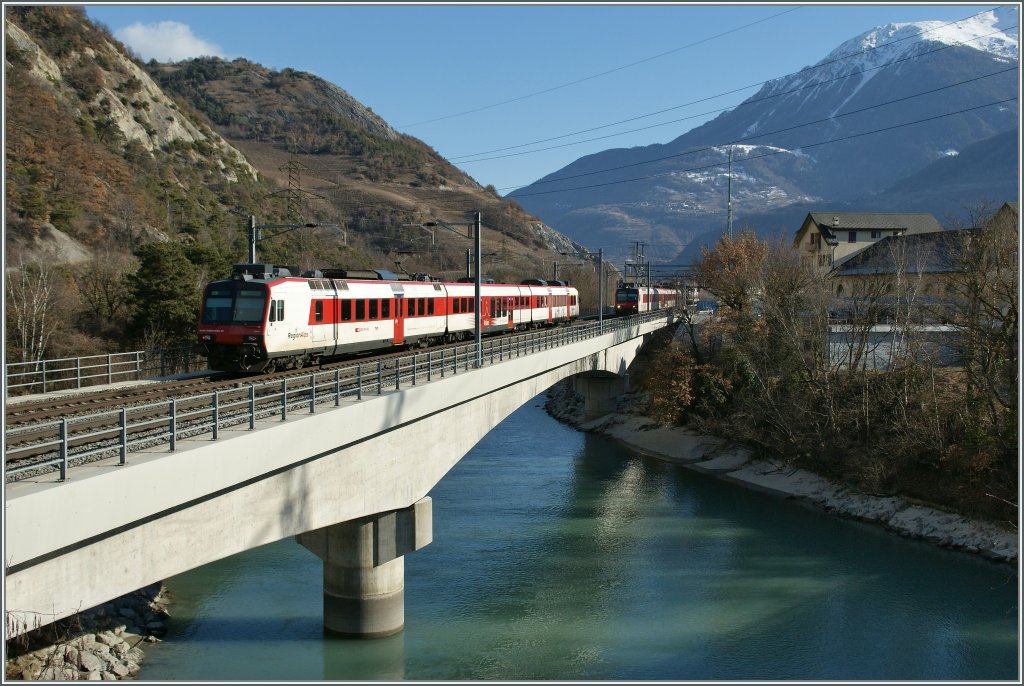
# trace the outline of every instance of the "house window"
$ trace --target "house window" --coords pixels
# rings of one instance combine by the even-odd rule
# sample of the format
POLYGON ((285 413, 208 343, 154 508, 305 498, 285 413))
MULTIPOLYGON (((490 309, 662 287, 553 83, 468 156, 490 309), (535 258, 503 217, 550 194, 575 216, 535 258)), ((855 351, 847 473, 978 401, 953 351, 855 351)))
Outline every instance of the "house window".
POLYGON ((877 239, 881 237, 881 231, 877 230, 872 230, 870 235, 872 239, 877 239))
POLYGON ((857 232, 855 231, 849 231, 848 234, 848 241, 849 243, 853 243, 857 242, 857 232))

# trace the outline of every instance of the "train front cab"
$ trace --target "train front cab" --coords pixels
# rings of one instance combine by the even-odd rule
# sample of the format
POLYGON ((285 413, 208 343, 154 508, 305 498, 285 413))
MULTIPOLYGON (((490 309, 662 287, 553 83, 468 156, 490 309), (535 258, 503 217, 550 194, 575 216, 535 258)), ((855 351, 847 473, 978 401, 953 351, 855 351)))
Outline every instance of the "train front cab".
POLYGON ((198 352, 207 358, 211 369, 223 371, 259 371, 266 365, 267 359, 264 337, 264 323, 268 315, 268 283, 234 279, 214 282, 208 285, 204 292, 198 331, 198 352))
POLYGON ((616 316, 623 316, 635 314, 639 311, 640 303, 640 296, 639 289, 628 287, 621 287, 616 291, 615 298, 615 312, 616 316))

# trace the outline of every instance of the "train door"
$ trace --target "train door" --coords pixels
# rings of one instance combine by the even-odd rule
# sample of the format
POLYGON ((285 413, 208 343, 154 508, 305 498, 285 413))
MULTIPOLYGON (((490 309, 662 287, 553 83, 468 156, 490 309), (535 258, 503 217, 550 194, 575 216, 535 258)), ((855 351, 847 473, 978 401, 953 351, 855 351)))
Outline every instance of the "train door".
POLYGON ((394 329, 394 335, 393 344, 398 345, 403 344, 405 340, 404 333, 405 306, 404 299, 404 294, 400 293, 395 293, 394 309, 393 313, 394 329))
POLYGON ((507 328, 514 331, 515 327, 514 314, 515 310, 513 297, 509 297, 506 299, 507 315, 507 328))

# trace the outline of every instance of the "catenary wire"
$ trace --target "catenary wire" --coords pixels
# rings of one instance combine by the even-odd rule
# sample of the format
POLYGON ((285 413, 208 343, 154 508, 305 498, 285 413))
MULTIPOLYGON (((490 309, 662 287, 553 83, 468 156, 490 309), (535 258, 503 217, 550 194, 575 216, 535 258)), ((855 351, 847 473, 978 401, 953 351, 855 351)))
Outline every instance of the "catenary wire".
POLYGON ((632 67, 683 50, 764 22, 795 11, 802 8, 798 6, 750 23, 694 42, 683 46, 596 74, 499 102, 428 120, 421 121, 397 127, 402 129, 406 129, 426 124, 458 117, 513 103, 558 90, 632 67))
MULTIPOLYGON (((850 135, 830 140, 798 145, 794 149, 807 149, 841 142, 865 136, 924 123, 977 110, 1017 101, 1018 97, 1013 97, 948 113, 850 135)), ((684 172, 697 171, 704 169, 722 167, 722 162, 674 171, 569 188, 526 193, 515 195, 514 199, 531 196, 558 193, 562 193, 621 184, 664 177, 684 172)), ((754 160, 781 154, 790 154, 789 150, 778 149, 767 153, 746 157, 743 161, 754 160)))
MULTIPOLYGON (((1015 65, 1006 69, 928 90, 864 107, 839 114, 771 131, 755 134, 730 141, 696 148, 683 152, 603 169, 550 179, 540 180, 533 183, 533 186, 564 181, 636 167, 703 152, 717 148, 730 146, 763 137, 782 133, 850 116, 881 107, 946 90, 983 79, 1017 70, 1019 67, 1015 65)), ((518 188, 514 186, 498 189, 503 190, 518 188)))
MULTIPOLYGON (((680 118, 638 128, 552 146, 524 151, 469 160, 461 160, 455 157, 456 163, 465 165, 474 163, 514 157, 563 148, 610 138, 669 125, 695 118, 737 109, 768 100, 793 94, 803 90, 816 88, 823 85, 880 69, 909 60, 953 47, 955 45, 949 45, 942 48, 897 60, 873 67, 828 79, 807 84, 790 90, 772 94, 761 98, 754 98, 746 100, 740 103, 680 118)), ((513 149, 521 146, 513 146, 505 150, 513 149)), ((557 138, 567 137, 574 134, 568 134, 557 138)), ((712 99, 719 96, 713 96, 703 100, 712 99)), ((690 102, 686 104, 694 104, 701 101, 690 102)))
MULTIPOLYGON (((889 46, 901 41, 916 38, 926 33, 959 23, 978 16, 977 14, 952 22, 855 53, 851 53, 795 72, 691 101, 653 112, 593 127, 533 141, 475 153, 469 153, 448 158, 450 162, 458 162, 463 164, 498 159, 499 157, 476 159, 467 159, 563 139, 655 116, 686 107, 737 93, 784 79, 795 77, 831 64, 889 46)), ((704 113, 710 114, 776 97, 780 97, 795 92, 909 60, 928 55, 1017 28, 1015 25, 956 44, 947 44, 932 50, 903 58, 875 67, 802 86, 793 90, 743 102, 736 105, 704 113)), ((655 125, 659 126, 674 123, 702 115, 692 116, 655 125)), ((620 132, 612 135, 621 135, 647 129, 654 126, 620 132)), ((516 154, 525 154, 554 149, 554 147, 526 151, 516 154)), ((600 138, 579 141, 555 147, 563 147, 600 139, 600 138)))

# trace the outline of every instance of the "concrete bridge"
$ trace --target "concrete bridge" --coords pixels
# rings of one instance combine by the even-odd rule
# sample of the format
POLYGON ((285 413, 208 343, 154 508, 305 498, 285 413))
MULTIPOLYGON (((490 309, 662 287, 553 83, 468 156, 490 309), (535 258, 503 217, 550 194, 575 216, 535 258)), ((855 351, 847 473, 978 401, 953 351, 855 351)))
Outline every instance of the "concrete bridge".
POLYGON ((592 417, 608 411, 627 383, 630 364, 651 333, 675 321, 670 313, 657 317, 606 326, 589 337, 452 376, 340 404, 313 414, 259 420, 254 427, 221 428, 219 441, 203 437, 178 440, 174 453, 162 446, 134 453, 128 465, 106 460, 75 468, 69 480, 60 483, 52 474, 9 484, 5 488, 5 604, 8 638, 71 615, 141 587, 234 554, 292 536, 323 560, 324 629, 338 634, 369 637, 393 634, 404 627, 404 556, 432 541, 430 489, 489 431, 520 406, 562 379, 573 377, 592 417))

